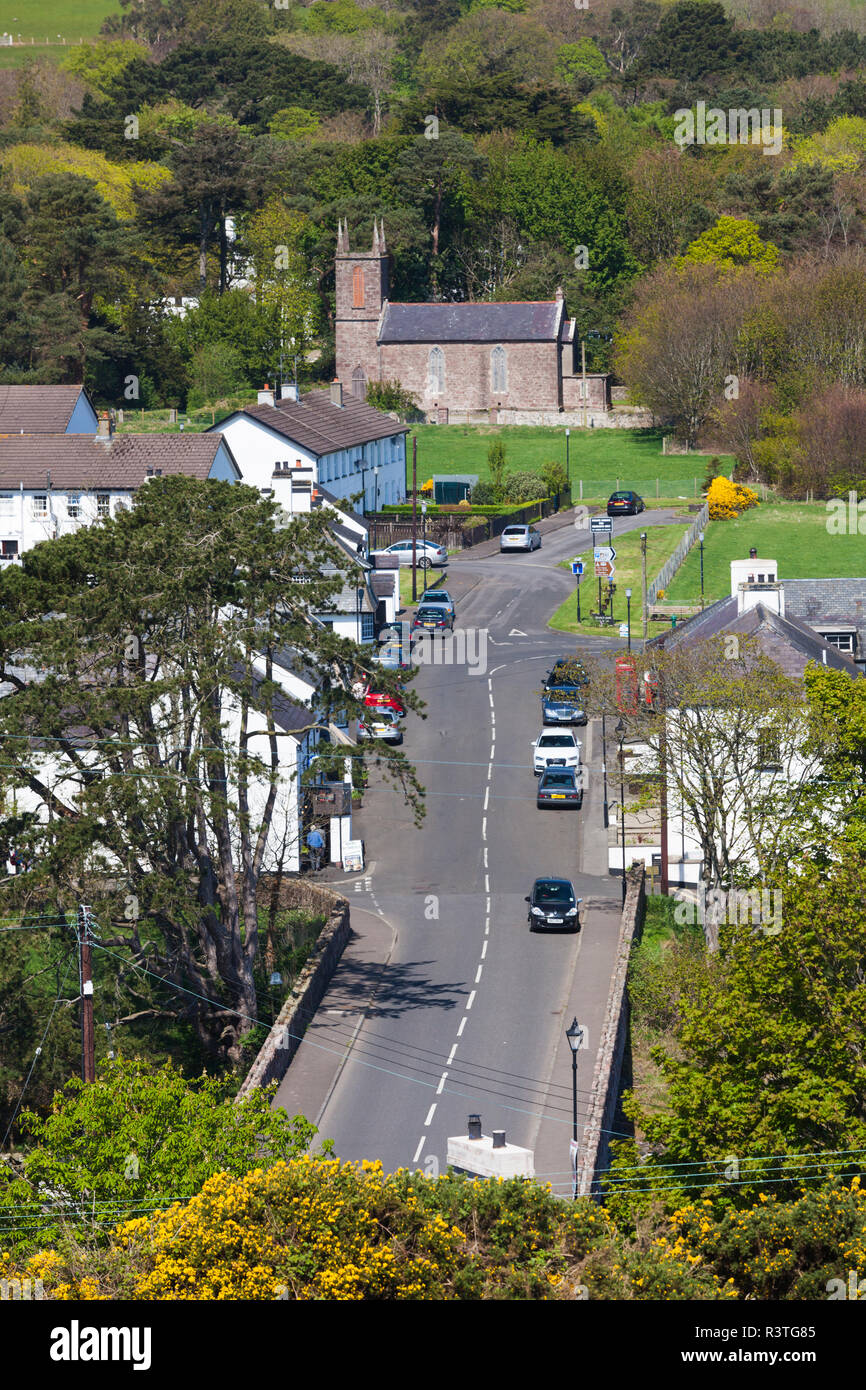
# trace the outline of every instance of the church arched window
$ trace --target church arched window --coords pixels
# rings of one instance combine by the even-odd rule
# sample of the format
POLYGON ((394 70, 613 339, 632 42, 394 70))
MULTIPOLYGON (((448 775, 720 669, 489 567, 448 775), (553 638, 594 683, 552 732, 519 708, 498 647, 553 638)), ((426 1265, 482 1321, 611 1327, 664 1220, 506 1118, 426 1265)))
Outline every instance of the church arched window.
POLYGON ((508 391, 507 380, 507 356, 504 347, 498 345, 491 351, 491 384, 493 393, 504 393, 508 391))
POLYGON ((429 390, 435 394, 441 394, 444 390, 445 364, 444 353, 441 348, 435 347, 430 350, 428 361, 428 368, 429 390))
POLYGON ((359 365, 353 370, 352 377, 352 395, 362 401, 366 399, 366 375, 364 369, 359 365))
POLYGON ((363 308, 365 304, 364 267, 356 266, 353 271, 353 308, 363 308))

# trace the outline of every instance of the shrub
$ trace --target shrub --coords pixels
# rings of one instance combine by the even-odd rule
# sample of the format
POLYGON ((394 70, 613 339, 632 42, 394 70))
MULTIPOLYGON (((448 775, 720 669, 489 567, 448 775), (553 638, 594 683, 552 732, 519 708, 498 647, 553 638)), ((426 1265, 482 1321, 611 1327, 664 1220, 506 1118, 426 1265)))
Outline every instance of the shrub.
POLYGON ((720 475, 713 480, 708 490, 709 516, 712 520, 731 519, 749 508, 759 505, 757 494, 745 486, 731 481, 720 475))
POLYGON ((370 382, 367 387, 366 402, 377 409, 402 415, 412 414, 418 410, 417 398, 410 392, 404 389, 398 380, 387 380, 380 382, 370 382))
POLYGON ((533 473, 520 472, 508 475, 504 481, 505 493, 505 500, 519 504, 534 501, 548 496, 548 490, 543 478, 533 473))
POLYGON ((497 500, 493 484, 487 480, 480 480, 474 487, 471 492, 471 502, 475 505, 481 506, 496 505, 497 500))

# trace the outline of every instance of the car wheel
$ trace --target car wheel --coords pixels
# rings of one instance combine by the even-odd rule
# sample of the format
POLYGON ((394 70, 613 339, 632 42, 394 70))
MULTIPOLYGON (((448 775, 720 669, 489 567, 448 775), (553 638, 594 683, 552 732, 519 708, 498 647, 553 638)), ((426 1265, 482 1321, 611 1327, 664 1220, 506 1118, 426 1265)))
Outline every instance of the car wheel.
POLYGON ((424 556, 417 560, 418 567, 425 571, 430 567, 430 562, 429 557, 424 556))

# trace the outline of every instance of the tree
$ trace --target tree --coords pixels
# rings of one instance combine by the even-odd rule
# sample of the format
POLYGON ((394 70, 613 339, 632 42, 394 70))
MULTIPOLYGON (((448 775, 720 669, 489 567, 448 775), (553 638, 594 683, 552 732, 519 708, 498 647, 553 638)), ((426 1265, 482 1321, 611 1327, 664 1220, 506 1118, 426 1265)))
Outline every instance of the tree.
POLYGON ((316 284, 309 269, 313 227, 307 215, 288 208, 281 197, 274 195, 258 210, 242 222, 241 240, 252 255, 256 288, 256 303, 267 311, 272 311, 279 325, 280 347, 289 352, 289 344, 293 342, 292 353, 302 356, 319 328, 319 303, 316 284))
POLYGON ((767 273, 775 269, 778 261, 778 251, 776 247, 761 240, 755 223, 749 220, 723 216, 688 246, 683 258, 684 262, 714 265, 725 271, 748 265, 759 273, 767 273))
POLYGON ((487 460, 495 502, 500 503, 506 500, 506 481, 505 476, 506 446, 504 441, 500 438, 494 438, 488 448, 487 460))
MULTIPOLYGON (((292 791, 281 768, 279 711, 285 695, 273 672, 276 651, 294 651, 299 670, 317 671, 320 686, 309 729, 360 706, 351 691, 361 653, 315 620, 345 583, 346 557, 329 541, 325 514, 316 513, 275 530, 276 507, 243 486, 171 476, 143 484, 130 511, 29 550, 20 569, 0 576, 2 676, 13 689, 0 703, 0 736, 7 759, 6 784, 29 788, 41 813, 27 846, 34 868, 13 881, 9 899, 50 901, 55 910, 90 901, 102 922, 101 943, 118 951, 128 977, 145 965, 161 983, 143 1006, 155 1017, 181 1016, 215 1059, 235 1063, 257 1014, 254 969, 259 951, 257 888, 284 798, 292 791), (72 737, 71 722, 86 735, 72 737)), ((420 818, 419 786, 401 753, 383 752, 383 773, 398 780, 420 818)), ((340 764, 325 750, 318 765, 326 771, 340 764)), ((396 691, 394 676, 382 671, 379 682, 396 691)), ((403 701, 418 708, 417 696, 405 691, 403 701)))
POLYGON ((721 927, 721 949, 703 989, 681 1003, 683 1019, 677 1031, 675 1051, 656 1054, 666 1083, 665 1110, 648 1114, 632 1096, 625 1106, 659 1156, 652 1162, 657 1184, 664 1170, 672 1190, 684 1182, 673 1165, 695 1163, 720 1175, 714 1196, 724 1195, 724 1169, 734 1155, 742 1171, 729 1200, 748 1200, 768 1179, 803 1176, 803 1161, 785 1165, 785 1154, 813 1154, 808 1179, 836 1171, 839 1152, 858 1150, 866 1142, 864 1005, 866 998, 862 964, 866 947, 866 869, 846 854, 827 868, 815 866, 804 853, 781 884, 783 899, 781 931, 773 935, 736 926, 721 927), (776 1168, 767 1172, 766 1155, 780 1155, 776 1168), (764 1159, 764 1164, 749 1165, 751 1157, 764 1159))
MULTIPOLYGON (((203 1076, 187 1079, 169 1063, 157 1068, 142 1061, 120 1058, 105 1062, 93 1084, 74 1079, 56 1092, 50 1112, 44 1117, 28 1110, 22 1117, 22 1129, 28 1141, 23 1170, 24 1182, 9 1182, 9 1170, 0 1166, 0 1215, 6 1205, 26 1197, 29 1216, 59 1233, 62 1224, 87 1225, 88 1215, 101 1222, 140 1206, 144 1210, 192 1197, 209 1178, 219 1172, 241 1176, 251 1168, 267 1169, 305 1153, 317 1131, 302 1115, 291 1118, 283 1109, 271 1107, 272 1089, 254 1089, 233 1102, 234 1079, 203 1076), (51 1212, 46 1223, 45 1192, 52 1193, 51 1212)), ((33 1237, 25 1234, 23 1243, 33 1248, 33 1237)))
POLYGON ((725 276, 714 267, 685 263, 681 269, 662 267, 642 280, 616 345, 616 370, 629 384, 634 397, 664 420, 671 420, 681 438, 692 446, 710 412, 722 403, 726 373, 739 374, 736 349, 743 322, 756 293, 751 271, 725 276))
POLYGON ((687 157, 674 144, 666 147, 641 150, 630 171, 632 185, 628 202, 628 222, 631 242, 638 255, 647 262, 665 259, 677 253, 685 241, 709 219, 704 205, 711 192, 711 181, 704 164, 687 157))

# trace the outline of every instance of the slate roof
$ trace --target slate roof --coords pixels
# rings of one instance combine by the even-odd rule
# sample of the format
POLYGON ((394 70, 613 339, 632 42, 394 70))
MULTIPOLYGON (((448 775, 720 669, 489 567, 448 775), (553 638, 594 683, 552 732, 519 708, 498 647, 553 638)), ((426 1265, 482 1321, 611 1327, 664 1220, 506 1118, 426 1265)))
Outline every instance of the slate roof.
MULTIPOLYGON (((360 613, 376 613, 376 606, 370 592, 366 568, 359 567, 357 584, 346 583, 342 588, 328 599, 328 607, 320 610, 321 614, 326 616, 334 614, 355 615, 358 610, 357 589, 363 588, 363 597, 360 604, 360 613)), ((334 577, 342 573, 333 564, 325 563, 320 568, 323 576, 334 577)))
MULTIPOLYGON (((319 482, 314 487, 320 498, 347 515, 349 515, 349 507, 346 499, 338 497, 325 488, 319 482)), ((372 524, 360 514, 351 512, 353 522, 369 532, 372 524)))
POLYGON ((230 446, 221 436, 208 433, 166 435, 154 433, 105 436, 54 434, 0 437, 0 489, 44 488, 50 471, 52 489, 135 489, 145 480, 148 468, 161 469, 164 474, 178 474, 199 479, 207 479, 222 442, 231 458, 230 446))
POLYGON ((390 302, 386 305, 378 338, 379 343, 517 342, 557 341, 560 331, 560 318, 564 307, 562 299, 553 301, 403 304, 390 302))
POLYGON ((41 434, 64 433, 83 389, 81 384, 68 385, 0 385, 0 435, 41 434))
MULTIPOLYGON (((241 413, 254 419, 318 457, 394 435, 407 433, 410 428, 344 391, 342 407, 331 402, 329 391, 315 390, 307 393, 298 401, 284 399, 272 406, 267 404, 246 406, 241 413)), ((208 433, 224 428, 227 422, 223 421, 208 433)))
POLYGON ((826 642, 806 624, 797 618, 783 617, 760 602, 738 616, 738 600, 736 596, 729 596, 683 622, 674 629, 650 640, 648 646, 671 648, 690 645, 723 634, 732 634, 755 638, 763 651, 790 677, 801 678, 809 660, 855 675, 860 673, 852 661, 826 642))

